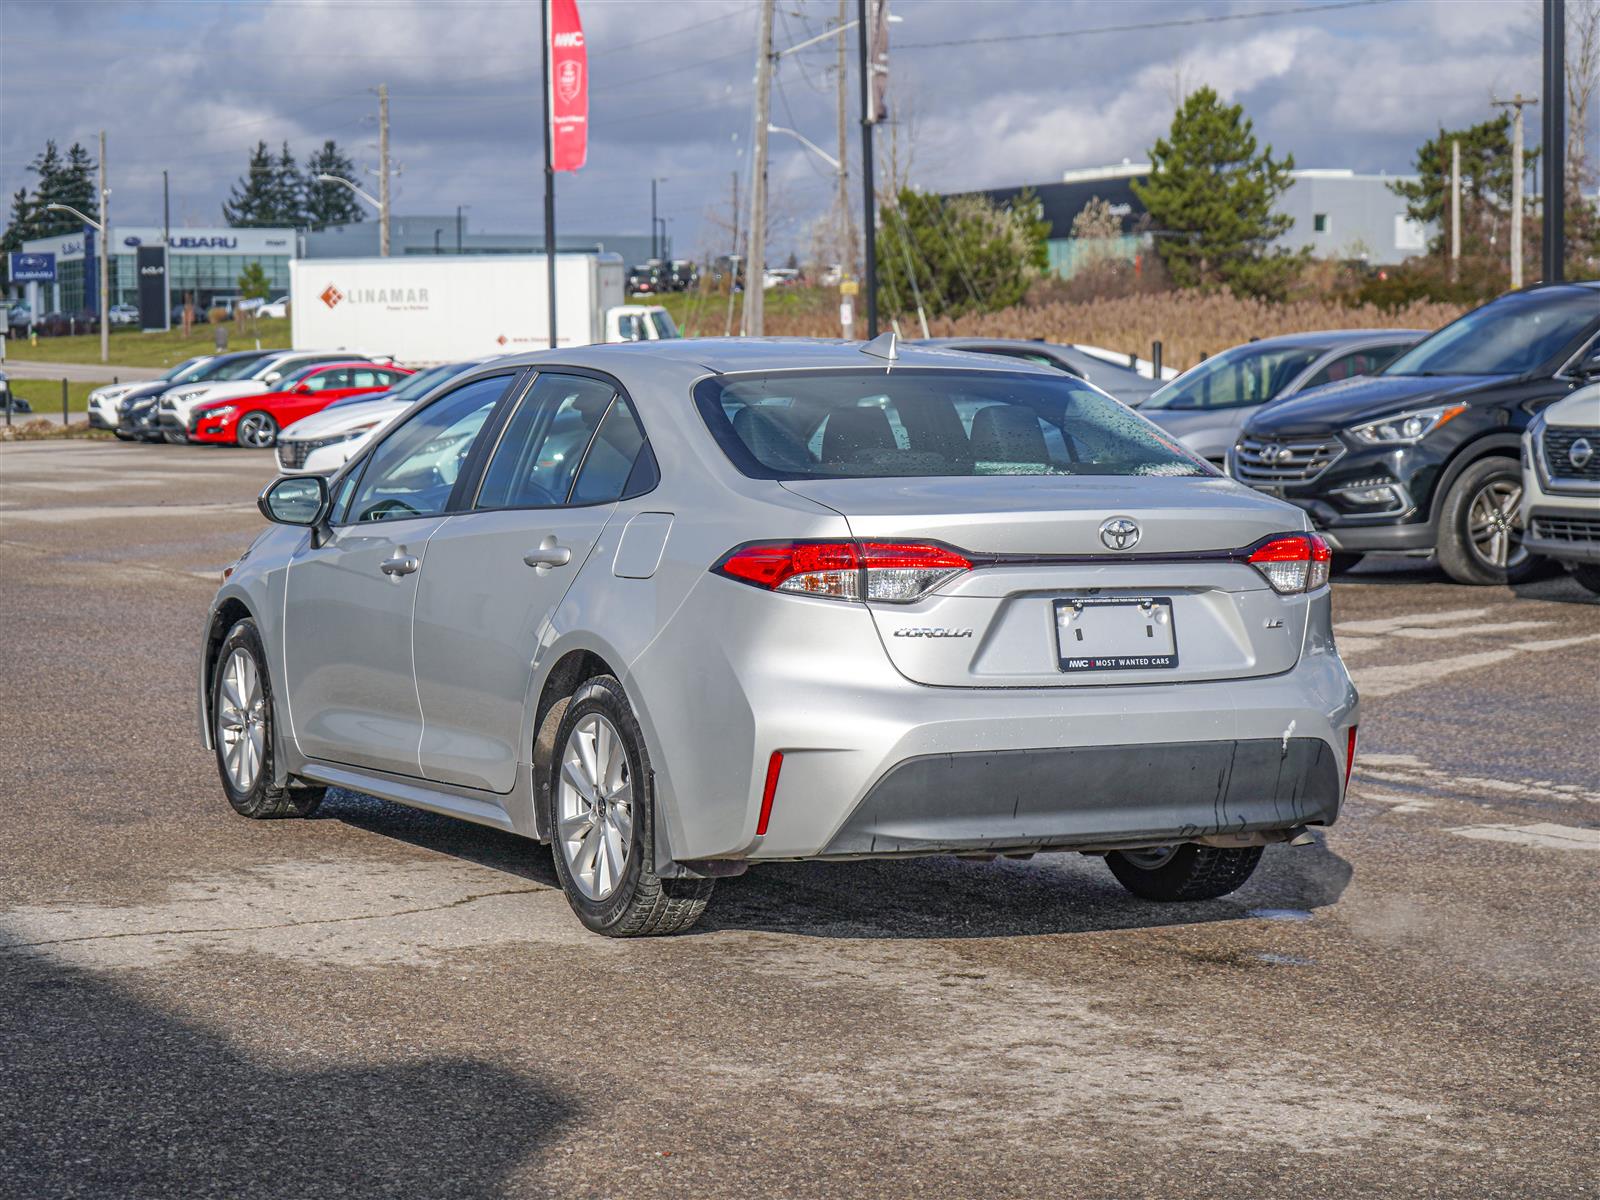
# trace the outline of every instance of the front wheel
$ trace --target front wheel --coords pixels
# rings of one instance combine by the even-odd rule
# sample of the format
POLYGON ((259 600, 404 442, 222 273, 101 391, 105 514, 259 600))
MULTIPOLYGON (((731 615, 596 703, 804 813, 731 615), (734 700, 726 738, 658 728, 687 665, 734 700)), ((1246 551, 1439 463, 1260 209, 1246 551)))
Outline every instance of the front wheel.
POLYGON ((1523 547, 1519 523, 1523 481, 1518 460, 1499 456, 1483 459, 1467 467, 1451 485, 1440 510, 1438 563, 1455 582, 1468 585, 1503 585, 1525 582, 1539 570, 1543 562, 1523 547))
POLYGON ((178 430, 164 430, 158 434, 148 436, 150 441, 164 441, 169 444, 178 445, 188 444, 189 439, 186 432, 178 430))
POLYGON ((275 420, 266 412, 254 411, 241 417, 236 428, 236 439, 238 445, 245 448, 262 449, 270 448, 277 442, 278 426, 275 420))
POLYGON ((320 804, 325 793, 322 787, 277 787, 273 781, 273 711, 270 678, 265 668, 265 654, 255 622, 247 618, 233 625, 218 654, 212 689, 213 736, 219 773, 229 804, 241 815, 255 819, 309 816, 320 804))
POLYGON ((662 879, 654 873, 653 780, 642 734, 619 682, 610 675, 592 677, 578 689, 564 712, 554 741, 558 756, 552 764, 548 814, 556 873, 573 911, 588 929, 612 938, 672 934, 689 928, 704 911, 713 887, 713 880, 662 879))
POLYGON ((1261 857, 1262 847, 1222 848, 1188 843, 1184 845, 1137 850, 1109 852, 1105 857, 1108 868, 1129 892, 1144 899, 1159 901, 1196 901, 1214 899, 1235 891, 1249 879, 1261 857))

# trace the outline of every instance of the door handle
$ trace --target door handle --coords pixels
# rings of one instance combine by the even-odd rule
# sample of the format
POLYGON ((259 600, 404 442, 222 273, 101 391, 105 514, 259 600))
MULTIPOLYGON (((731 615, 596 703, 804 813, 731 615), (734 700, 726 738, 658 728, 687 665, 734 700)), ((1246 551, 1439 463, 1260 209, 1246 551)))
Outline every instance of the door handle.
POLYGON ((547 535, 542 541, 537 549, 530 551, 523 556, 524 564, 537 569, 547 569, 565 565, 571 561, 571 549, 558 544, 554 535, 547 535))
POLYGON ((414 556, 404 555, 399 555, 382 561, 379 568, 383 573, 395 577, 411 574, 418 570, 420 566, 420 560, 414 556))

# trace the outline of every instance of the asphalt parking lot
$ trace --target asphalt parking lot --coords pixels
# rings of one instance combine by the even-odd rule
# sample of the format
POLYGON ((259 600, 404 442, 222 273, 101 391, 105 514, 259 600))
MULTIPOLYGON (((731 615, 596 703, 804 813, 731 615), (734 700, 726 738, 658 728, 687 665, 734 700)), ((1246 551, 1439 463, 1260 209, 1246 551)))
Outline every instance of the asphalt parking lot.
POLYGON ((1594 1195, 1600 971, 1600 605, 1564 576, 1517 589, 1465 589, 1411 564, 1365 566, 1335 585, 1337 632, 1363 696, 1362 752, 1344 819, 1307 848, 1272 847, 1247 887, 1222 901, 1161 908, 1132 899, 1093 858, 769 866, 724 884, 701 926, 679 938, 617 943, 584 933, 557 889, 547 851, 506 835, 340 792, 311 821, 247 822, 231 813, 195 731, 193 677, 200 625, 218 575, 260 525, 252 498, 272 473, 269 454, 77 441, 0 446, 0 1196, 611 1196, 1564 1196, 1594 1195))

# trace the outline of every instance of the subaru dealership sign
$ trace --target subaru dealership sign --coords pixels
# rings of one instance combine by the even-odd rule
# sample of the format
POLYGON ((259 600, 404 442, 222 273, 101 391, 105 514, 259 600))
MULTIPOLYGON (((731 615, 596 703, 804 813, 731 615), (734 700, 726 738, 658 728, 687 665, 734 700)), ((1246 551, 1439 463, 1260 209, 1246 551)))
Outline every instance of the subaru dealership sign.
POLYGON ((13 282, 55 282, 57 278, 56 265, 56 255, 51 252, 34 252, 14 251, 9 254, 9 279, 13 282))

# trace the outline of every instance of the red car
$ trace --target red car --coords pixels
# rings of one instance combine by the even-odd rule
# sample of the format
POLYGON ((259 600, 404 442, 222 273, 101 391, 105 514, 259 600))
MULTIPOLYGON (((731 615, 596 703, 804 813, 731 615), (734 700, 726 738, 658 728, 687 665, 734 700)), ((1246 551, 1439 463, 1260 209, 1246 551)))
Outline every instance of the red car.
POLYGON ((269 391, 224 399, 197 406, 191 416, 189 438, 196 442, 233 443, 249 448, 268 448, 274 446, 279 430, 345 397, 388 390, 413 371, 405 368, 362 361, 342 363, 314 363, 284 377, 269 391))

